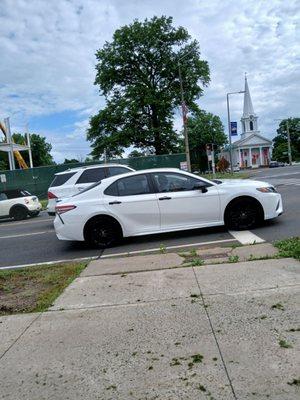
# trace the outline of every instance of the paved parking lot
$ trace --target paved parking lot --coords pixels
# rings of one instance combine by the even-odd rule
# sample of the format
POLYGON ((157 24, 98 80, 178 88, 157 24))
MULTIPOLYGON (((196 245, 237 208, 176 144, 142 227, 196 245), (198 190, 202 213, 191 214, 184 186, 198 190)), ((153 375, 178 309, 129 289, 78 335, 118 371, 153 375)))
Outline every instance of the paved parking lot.
MULTIPOLYGON (((0 267, 4 267, 73 259, 106 256, 113 254, 159 249, 162 244, 167 247, 180 246, 220 245, 238 242, 240 238, 238 233, 234 238, 224 227, 194 230, 126 239, 119 245, 104 252, 90 249, 83 244, 58 241, 53 230, 53 217, 49 217, 44 211, 39 217, 19 222, 4 220, 0 221, 0 267)), ((260 170, 255 173, 255 179, 265 180, 278 186, 278 190, 283 196, 285 213, 276 220, 268 222, 262 227, 256 229, 251 232, 266 241, 272 241, 292 236, 299 236, 300 230, 300 210, 299 206, 300 192, 300 166, 278 168, 271 170, 260 170)))

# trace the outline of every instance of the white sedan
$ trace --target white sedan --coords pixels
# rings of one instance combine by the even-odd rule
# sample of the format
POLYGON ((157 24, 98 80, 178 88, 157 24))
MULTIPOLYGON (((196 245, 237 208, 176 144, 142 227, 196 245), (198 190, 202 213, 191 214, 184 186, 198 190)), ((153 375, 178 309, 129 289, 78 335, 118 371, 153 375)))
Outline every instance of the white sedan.
POLYGON ((272 185, 265 182, 246 180, 219 180, 213 181, 176 169, 163 168, 132 172, 104 179, 78 194, 56 205, 56 217, 54 223, 56 234, 59 240, 86 241, 91 245, 100 248, 108 247, 123 237, 135 236, 215 226, 226 225, 231 229, 249 229, 254 227, 265 220, 277 217, 282 214, 283 209, 281 196, 272 185))

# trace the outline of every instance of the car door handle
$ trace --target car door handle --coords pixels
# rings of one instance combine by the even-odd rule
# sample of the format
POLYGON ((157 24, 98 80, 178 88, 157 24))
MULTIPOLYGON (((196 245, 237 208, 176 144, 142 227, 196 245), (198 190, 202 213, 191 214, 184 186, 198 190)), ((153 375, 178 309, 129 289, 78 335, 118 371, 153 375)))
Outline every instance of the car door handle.
POLYGON ((162 200, 160 201, 165 200, 170 200, 173 198, 166 196, 159 198, 159 200, 162 200))
POLYGON ((123 202, 119 201, 111 201, 113 202, 109 202, 109 205, 121 204, 123 202))

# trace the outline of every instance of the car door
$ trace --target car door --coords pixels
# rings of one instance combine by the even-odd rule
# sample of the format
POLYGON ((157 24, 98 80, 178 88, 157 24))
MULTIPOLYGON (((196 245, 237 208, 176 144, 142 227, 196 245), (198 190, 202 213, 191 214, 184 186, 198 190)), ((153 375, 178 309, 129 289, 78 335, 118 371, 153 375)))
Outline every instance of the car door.
POLYGON ((77 180, 74 186, 74 194, 78 193, 94 183, 98 182, 105 178, 106 178, 106 171, 104 167, 98 167, 96 168, 89 168, 83 171, 77 180))
POLYGON ((110 214, 116 217, 116 218, 121 224, 123 228, 125 236, 139 235, 148 233, 159 232, 160 228, 160 214, 157 199, 153 189, 152 184, 147 174, 139 174, 128 177, 121 178, 117 180, 104 190, 103 201, 106 208, 110 214))
POLYGON ((218 190, 216 186, 200 179, 187 174, 172 172, 159 172, 151 174, 157 191, 157 197, 160 210, 161 220, 161 230, 181 229, 205 226, 217 224, 220 220, 220 202, 218 190), (202 192, 196 185, 204 182, 206 185, 206 191, 202 192))
POLYGON ((10 205, 10 201, 8 198, 7 194, 4 192, 0 192, 0 217, 4 217, 9 215, 10 205))

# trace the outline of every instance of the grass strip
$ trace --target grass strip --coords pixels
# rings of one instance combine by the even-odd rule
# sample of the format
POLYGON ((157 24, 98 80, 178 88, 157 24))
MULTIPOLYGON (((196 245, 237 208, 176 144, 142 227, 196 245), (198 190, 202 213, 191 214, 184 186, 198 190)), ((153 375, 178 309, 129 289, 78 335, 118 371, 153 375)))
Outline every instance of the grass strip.
POLYGON ((58 264, 41 266, 35 266, 12 270, 6 270, 0 271, 0 315, 5 315, 17 313, 38 312, 45 311, 52 305, 55 300, 63 291, 81 272, 86 267, 87 263, 71 263, 58 264))

